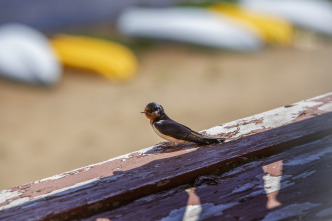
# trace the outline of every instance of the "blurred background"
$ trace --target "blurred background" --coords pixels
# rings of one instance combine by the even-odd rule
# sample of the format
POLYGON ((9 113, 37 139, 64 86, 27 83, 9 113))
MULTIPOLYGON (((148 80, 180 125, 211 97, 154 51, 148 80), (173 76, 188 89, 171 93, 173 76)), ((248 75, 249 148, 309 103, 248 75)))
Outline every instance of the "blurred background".
POLYGON ((155 101, 162 105, 170 117, 198 131, 332 91, 332 1, 314 0, 249 0, 235 1, 125 0, 121 1, 103 0, 10 0, 0 0, 0 190, 40 179, 147 147, 162 141, 152 130, 148 120, 140 113, 148 102, 155 101))

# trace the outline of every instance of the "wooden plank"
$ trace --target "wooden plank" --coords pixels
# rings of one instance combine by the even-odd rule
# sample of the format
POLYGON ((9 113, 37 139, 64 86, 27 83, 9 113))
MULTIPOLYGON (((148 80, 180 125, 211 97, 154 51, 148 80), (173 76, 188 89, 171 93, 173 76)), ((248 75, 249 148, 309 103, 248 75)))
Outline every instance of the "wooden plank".
POLYGON ((113 221, 130 220, 163 220, 171 221, 182 220, 189 217, 193 220, 280 220, 288 219, 293 220, 332 220, 331 178, 329 176, 332 172, 332 135, 301 145, 297 145, 282 153, 242 165, 218 176, 201 177, 204 181, 196 187, 192 182, 184 185, 139 199, 122 207, 84 219, 85 221, 106 218, 113 221))
POLYGON ((193 144, 175 148, 163 148, 159 145, 106 161, 98 164, 92 165, 29 184, 24 185, 0 192, 0 204, 1 208, 0 219, 31 220, 80 218, 123 205, 136 199, 183 184, 193 181, 197 176, 208 174, 217 170, 228 168, 230 163, 245 161, 248 157, 255 156, 269 155, 286 149, 295 144, 308 142, 322 137, 331 132, 332 126, 332 119, 330 111, 332 100, 332 93, 321 96, 247 118, 212 128, 204 132, 219 136, 241 138, 221 145, 212 145, 198 148, 193 144))

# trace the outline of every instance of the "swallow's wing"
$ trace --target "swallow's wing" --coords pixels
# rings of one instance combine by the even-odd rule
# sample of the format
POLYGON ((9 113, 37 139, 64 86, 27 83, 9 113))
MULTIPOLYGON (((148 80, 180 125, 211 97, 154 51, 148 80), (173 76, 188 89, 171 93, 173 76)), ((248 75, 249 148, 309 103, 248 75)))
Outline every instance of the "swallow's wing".
POLYGON ((160 120, 154 123, 155 128, 161 133, 165 135, 173 137, 177 139, 183 140, 187 140, 188 135, 193 131, 189 128, 170 119, 166 119, 164 120, 160 120))
POLYGON ((187 127, 172 120, 173 119, 167 118, 169 119, 160 120, 154 123, 155 128, 161 133, 168 136, 181 140, 203 144, 221 143, 225 141, 225 139, 223 138, 215 138, 206 136, 194 131, 187 127))

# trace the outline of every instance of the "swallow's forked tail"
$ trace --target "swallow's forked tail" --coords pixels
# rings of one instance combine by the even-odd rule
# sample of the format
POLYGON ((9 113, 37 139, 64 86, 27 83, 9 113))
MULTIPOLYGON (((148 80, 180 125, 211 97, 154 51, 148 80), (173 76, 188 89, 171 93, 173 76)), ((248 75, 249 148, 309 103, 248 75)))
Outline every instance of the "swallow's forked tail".
POLYGON ((202 137, 205 144, 211 144, 222 143, 227 139, 223 138, 216 138, 204 136, 202 137))
POLYGON ((208 136, 192 131, 187 137, 187 139, 188 141, 197 143, 202 144, 208 145, 211 144, 222 143, 227 139, 223 138, 217 138, 208 136))

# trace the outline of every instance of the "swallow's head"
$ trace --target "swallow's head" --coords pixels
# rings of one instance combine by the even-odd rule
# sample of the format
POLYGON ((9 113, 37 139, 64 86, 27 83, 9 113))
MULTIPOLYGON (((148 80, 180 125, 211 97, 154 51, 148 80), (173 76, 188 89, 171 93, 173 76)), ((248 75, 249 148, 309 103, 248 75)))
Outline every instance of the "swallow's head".
POLYGON ((164 110, 162 106, 154 102, 152 102, 148 104, 145 108, 143 112, 140 113, 144 113, 146 117, 150 119, 151 120, 152 120, 159 117, 163 114, 164 114, 164 110))

